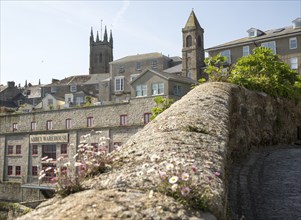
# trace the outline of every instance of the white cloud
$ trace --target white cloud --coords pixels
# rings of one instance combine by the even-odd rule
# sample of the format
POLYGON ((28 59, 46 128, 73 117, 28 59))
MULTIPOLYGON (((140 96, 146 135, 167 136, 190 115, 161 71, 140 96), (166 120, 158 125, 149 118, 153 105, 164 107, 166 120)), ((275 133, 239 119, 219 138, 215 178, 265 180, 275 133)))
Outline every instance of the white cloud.
POLYGON ((115 17, 113 21, 113 27, 117 26, 118 24, 122 19, 128 8, 130 4, 130 2, 128 1, 123 1, 123 3, 121 9, 117 12, 115 17))

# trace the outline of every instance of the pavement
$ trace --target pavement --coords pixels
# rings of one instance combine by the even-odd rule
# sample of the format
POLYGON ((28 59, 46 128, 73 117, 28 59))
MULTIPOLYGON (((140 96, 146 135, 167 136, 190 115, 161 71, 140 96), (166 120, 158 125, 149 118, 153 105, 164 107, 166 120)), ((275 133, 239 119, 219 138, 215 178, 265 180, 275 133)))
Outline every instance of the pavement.
POLYGON ((275 148, 271 147, 259 152, 252 152, 244 164, 236 165, 233 169, 232 177, 230 182, 229 195, 229 202, 231 210, 231 219, 236 220, 301 220, 301 145, 292 145, 290 146, 279 146, 275 148))

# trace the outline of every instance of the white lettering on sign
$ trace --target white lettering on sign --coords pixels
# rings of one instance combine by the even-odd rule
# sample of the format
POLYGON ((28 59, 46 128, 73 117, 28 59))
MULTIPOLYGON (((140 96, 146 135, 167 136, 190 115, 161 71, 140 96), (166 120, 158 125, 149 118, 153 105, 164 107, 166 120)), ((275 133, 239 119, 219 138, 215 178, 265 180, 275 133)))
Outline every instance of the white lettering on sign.
POLYGON ((68 142, 68 133, 64 133, 60 134, 54 134, 36 135, 30 135, 30 143, 64 143, 68 142))

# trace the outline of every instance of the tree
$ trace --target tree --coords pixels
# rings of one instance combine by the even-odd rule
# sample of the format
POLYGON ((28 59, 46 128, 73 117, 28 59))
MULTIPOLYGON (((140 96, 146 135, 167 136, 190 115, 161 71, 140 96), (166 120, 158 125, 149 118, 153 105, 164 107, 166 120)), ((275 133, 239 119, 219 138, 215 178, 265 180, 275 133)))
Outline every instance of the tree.
POLYGON ((296 71, 290 69, 289 65, 281 61, 278 55, 273 54, 272 50, 268 48, 262 47, 256 47, 250 55, 245 57, 240 58, 232 71, 230 75, 229 82, 243 86, 249 89, 255 90, 262 91, 273 96, 279 96, 287 98, 300 98, 301 94, 301 78, 296 71))
POLYGON ((154 100, 156 104, 156 105, 151 111, 152 113, 151 120, 155 119, 157 116, 171 106, 174 101, 173 99, 165 98, 162 97, 162 96, 158 96, 154 98, 154 100))

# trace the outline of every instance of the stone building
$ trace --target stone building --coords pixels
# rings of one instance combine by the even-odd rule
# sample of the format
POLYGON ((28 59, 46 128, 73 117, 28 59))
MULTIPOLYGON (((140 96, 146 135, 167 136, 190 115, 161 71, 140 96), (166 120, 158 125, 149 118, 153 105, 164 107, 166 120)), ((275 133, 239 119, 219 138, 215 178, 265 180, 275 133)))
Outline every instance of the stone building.
MULTIPOLYGON (((116 146, 120 146, 128 140, 131 136, 144 127, 150 120, 151 110, 155 105, 153 99, 157 96, 169 97, 178 100, 189 91, 200 75, 199 67, 203 65, 199 63, 203 56, 203 33, 194 13, 192 12, 183 31, 183 38, 185 42, 191 38, 191 43, 183 43, 185 54, 184 58, 190 62, 182 62, 181 57, 171 57, 156 53, 132 55, 113 61, 113 43, 112 32, 108 41, 106 28, 102 41, 97 33, 95 41, 92 30, 90 38, 90 64, 89 75, 83 75, 71 76, 61 80, 52 79, 52 83, 41 86, 40 95, 42 100, 31 112, 15 114, 0 114, 0 180, 4 182, 19 182, 22 188, 42 189, 38 180, 38 173, 47 166, 57 167, 56 159, 62 156, 72 160, 83 135, 91 134, 91 144, 97 147, 99 138, 104 137, 109 139, 106 146, 108 151, 112 151, 116 146), (95 101, 94 105, 88 107, 82 106, 87 96, 91 96, 95 101), (54 159, 50 162, 42 162, 41 158, 47 156, 54 159), (190 74, 183 74, 183 70, 192 72, 190 74), (191 28, 191 24, 196 25, 191 28)), ((47 172, 46 180, 51 179, 56 174, 47 172)))
POLYGON ((214 56, 220 53, 228 58, 227 62, 230 64, 236 63, 239 58, 245 56, 249 55, 255 47, 262 46, 269 48, 275 53, 273 54, 278 54, 283 61, 290 65, 291 68, 295 70, 301 74, 301 18, 298 18, 292 21, 293 25, 286 27, 264 31, 256 28, 250 28, 247 32, 249 36, 239 39, 235 40, 213 47, 204 50, 209 53, 209 56, 214 56))

